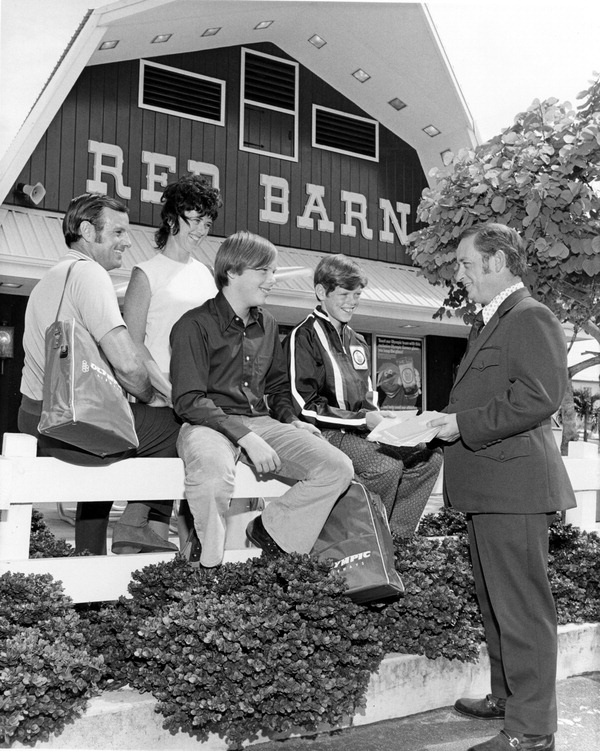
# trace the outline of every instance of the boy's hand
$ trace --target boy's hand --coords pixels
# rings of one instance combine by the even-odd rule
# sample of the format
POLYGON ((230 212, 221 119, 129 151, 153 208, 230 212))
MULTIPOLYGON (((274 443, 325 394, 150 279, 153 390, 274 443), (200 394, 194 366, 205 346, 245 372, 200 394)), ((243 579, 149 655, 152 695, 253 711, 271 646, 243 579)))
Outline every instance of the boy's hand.
POLYGON ((366 426, 369 430, 374 430, 375 427, 386 417, 386 413, 379 411, 368 411, 365 416, 365 420, 366 426))
POLYGON ((291 424, 298 429, 305 430, 310 433, 316 436, 316 437, 323 438, 321 431, 315 426, 309 423, 304 422, 299 420, 294 420, 291 424))
POLYGON ((253 465, 258 473, 277 473, 281 468, 281 461, 275 451, 265 440, 255 433, 251 432, 238 439, 238 445, 244 449, 253 465))

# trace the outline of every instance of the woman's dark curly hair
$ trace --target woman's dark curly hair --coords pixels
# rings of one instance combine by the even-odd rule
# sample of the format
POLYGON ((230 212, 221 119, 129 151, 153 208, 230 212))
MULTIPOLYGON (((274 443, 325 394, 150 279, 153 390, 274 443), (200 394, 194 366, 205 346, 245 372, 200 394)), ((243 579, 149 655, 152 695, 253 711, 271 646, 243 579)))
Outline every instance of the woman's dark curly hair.
POLYGON ((197 211, 201 217, 208 216, 214 221, 218 215, 218 209, 222 206, 222 202, 219 190, 212 187, 207 180, 196 175, 191 174, 182 177, 176 182, 168 186, 164 191, 161 198, 163 205, 161 216, 162 223, 155 233, 155 241, 159 250, 163 250, 170 235, 176 235, 180 231, 179 220, 187 221, 184 212, 197 211))

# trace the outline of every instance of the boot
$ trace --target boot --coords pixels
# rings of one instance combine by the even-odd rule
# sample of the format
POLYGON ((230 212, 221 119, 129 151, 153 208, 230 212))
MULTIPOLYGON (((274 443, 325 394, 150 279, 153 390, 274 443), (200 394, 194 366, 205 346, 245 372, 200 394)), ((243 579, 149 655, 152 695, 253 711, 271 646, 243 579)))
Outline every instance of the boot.
POLYGON ((178 551, 177 546, 164 539, 151 529, 148 522, 148 516, 151 510, 147 505, 141 502, 129 502, 117 523, 114 524, 111 551, 116 554, 125 554, 145 552, 178 551))

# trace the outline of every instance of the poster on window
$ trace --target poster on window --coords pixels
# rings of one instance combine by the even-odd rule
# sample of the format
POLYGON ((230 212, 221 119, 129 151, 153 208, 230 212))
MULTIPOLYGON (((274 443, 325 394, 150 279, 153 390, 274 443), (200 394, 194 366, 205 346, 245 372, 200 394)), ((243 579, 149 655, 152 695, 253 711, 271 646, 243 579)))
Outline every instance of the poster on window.
POLYGON ((414 339, 378 336, 376 340, 375 382, 377 390, 379 407, 383 410, 421 410, 423 406, 422 382, 421 377, 423 370, 423 342, 419 339, 414 339))

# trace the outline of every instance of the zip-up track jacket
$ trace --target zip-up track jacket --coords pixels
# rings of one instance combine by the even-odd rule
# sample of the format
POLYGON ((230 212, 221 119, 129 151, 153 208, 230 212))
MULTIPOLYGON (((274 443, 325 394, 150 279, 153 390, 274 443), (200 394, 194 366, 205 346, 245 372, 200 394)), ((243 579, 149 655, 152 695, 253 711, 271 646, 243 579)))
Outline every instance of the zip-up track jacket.
POLYGON ((365 339, 346 324, 339 334, 325 311, 318 305, 313 312, 291 332, 285 343, 285 350, 288 361, 292 394, 295 409, 302 419, 315 425, 321 429, 342 429, 362 432, 367 431, 365 413, 377 409, 377 395, 373 392, 369 352, 365 339))

